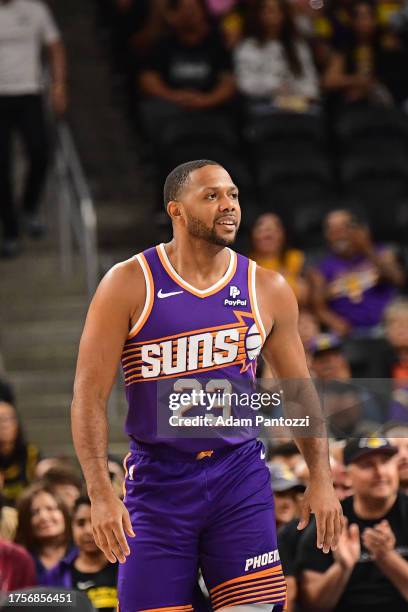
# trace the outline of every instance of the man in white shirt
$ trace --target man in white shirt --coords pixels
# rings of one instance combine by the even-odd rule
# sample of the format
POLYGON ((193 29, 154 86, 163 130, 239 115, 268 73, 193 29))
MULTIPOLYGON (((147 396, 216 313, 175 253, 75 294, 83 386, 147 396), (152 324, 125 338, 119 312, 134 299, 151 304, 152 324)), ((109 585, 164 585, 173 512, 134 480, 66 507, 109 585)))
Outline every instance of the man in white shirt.
POLYGON ((17 255, 20 250, 19 236, 20 231, 12 181, 12 135, 14 130, 18 131, 22 138, 28 159, 27 179, 23 193, 22 207, 27 231, 33 237, 40 237, 45 230, 38 218, 38 209, 46 177, 49 154, 48 137, 44 113, 42 95, 43 84, 42 79, 41 51, 45 47, 50 64, 52 81, 51 91, 52 103, 56 113, 61 114, 65 112, 67 103, 65 77, 65 54, 58 30, 47 6, 37 0, 0 0, 0 220, 3 226, 3 240, 0 251, 0 256, 9 257, 17 255))

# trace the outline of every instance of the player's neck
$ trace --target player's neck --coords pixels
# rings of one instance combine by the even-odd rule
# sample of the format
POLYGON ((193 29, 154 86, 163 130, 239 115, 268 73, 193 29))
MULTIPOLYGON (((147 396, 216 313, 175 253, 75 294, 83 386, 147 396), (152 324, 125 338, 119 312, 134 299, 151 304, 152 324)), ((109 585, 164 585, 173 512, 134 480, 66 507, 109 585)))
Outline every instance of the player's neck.
POLYGON ((218 281, 226 272, 230 263, 230 252, 225 247, 217 245, 212 245, 207 242, 194 238, 174 238, 171 242, 165 245, 165 250, 171 264, 182 279, 195 287, 199 289, 205 289, 218 281))

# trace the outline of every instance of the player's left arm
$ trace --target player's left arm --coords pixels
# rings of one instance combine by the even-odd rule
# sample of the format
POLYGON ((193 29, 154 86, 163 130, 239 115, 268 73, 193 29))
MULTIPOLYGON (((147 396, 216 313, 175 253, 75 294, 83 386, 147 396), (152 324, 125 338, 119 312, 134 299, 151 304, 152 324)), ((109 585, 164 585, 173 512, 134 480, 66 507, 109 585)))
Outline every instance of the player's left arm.
POLYGON ((298 306, 293 292, 281 275, 257 267, 257 294, 260 311, 268 335, 263 350, 263 356, 281 382, 284 389, 284 404, 287 410, 290 405, 298 413, 300 408, 303 416, 310 415, 310 422, 316 431, 305 433, 308 437, 295 434, 294 439, 308 466, 310 477, 310 481, 303 498, 299 529, 303 529, 309 522, 310 512, 315 513, 317 530, 317 546, 325 552, 335 549, 342 530, 342 509, 334 490, 329 462, 328 443, 323 421, 319 399, 309 374, 304 351, 298 332, 298 306))

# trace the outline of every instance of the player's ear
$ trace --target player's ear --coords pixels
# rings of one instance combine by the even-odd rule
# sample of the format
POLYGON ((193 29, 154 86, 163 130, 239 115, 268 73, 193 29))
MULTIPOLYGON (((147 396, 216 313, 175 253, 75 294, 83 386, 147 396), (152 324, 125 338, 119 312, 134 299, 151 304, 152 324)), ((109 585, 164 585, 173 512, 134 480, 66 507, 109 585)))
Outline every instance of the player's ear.
POLYGON ((171 200, 167 205, 167 211, 170 217, 172 218, 176 218, 181 217, 181 207, 179 202, 175 200, 171 200))

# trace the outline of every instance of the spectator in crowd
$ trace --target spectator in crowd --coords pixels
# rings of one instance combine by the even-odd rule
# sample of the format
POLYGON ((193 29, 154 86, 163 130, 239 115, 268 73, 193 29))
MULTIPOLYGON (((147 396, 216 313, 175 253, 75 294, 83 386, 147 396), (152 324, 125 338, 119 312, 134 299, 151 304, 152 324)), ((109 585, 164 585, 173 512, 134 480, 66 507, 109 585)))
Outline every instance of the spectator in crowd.
POLYGON ((374 244, 368 228, 360 222, 352 212, 347 210, 337 210, 329 213, 324 222, 324 230, 329 252, 318 265, 310 270, 311 292, 311 299, 320 322, 338 335, 345 336, 351 333, 366 337, 374 335, 382 319, 384 309, 396 295, 399 288, 404 286, 406 279, 404 271, 391 250, 374 244))
POLYGON ((389 31, 383 34, 377 21, 376 8, 376 3, 370 0, 359 0, 350 6, 351 14, 351 35, 347 37, 338 51, 333 54, 323 79, 323 84, 327 90, 341 92, 343 103, 368 103, 376 105, 392 105, 395 101, 399 103, 406 99, 408 92, 404 68, 407 60, 407 55, 398 38, 389 31))
POLYGON ((4 475, 0 471, 0 540, 14 541, 16 532, 18 519, 17 510, 13 507, 6 505, 2 492, 4 481, 4 475))
POLYGON ((42 479, 50 468, 60 468, 64 469, 67 467, 73 470, 75 469, 75 465, 71 457, 63 455, 47 457, 40 459, 35 468, 35 479, 42 479))
POLYGON ((0 382, 0 470, 3 474, 4 478, 4 482, 2 492, 5 502, 11 506, 15 505, 17 499, 25 487, 33 480, 35 467, 39 457, 39 451, 35 446, 26 442, 20 421, 16 410, 14 394, 11 388, 8 384, 0 382))
POLYGON ((301 496, 306 488, 302 483, 293 473, 285 463, 281 463, 273 460, 269 465, 271 477, 271 483, 274 496, 276 525, 278 530, 278 547, 287 583, 288 593, 288 602, 287 603, 289 612, 293 609, 297 591, 295 579, 290 575, 286 575, 286 567, 290 562, 286 557, 287 544, 285 538, 281 540, 280 535, 285 526, 298 522, 300 508, 299 504, 301 496))
POLYGON ((402 612, 407 609, 408 593, 408 497, 398 491, 398 476, 395 455, 397 451, 385 438, 361 438, 348 441, 344 450, 344 462, 347 467, 355 494, 342 501, 343 512, 347 521, 336 550, 325 555, 316 546, 316 530, 315 525, 305 533, 300 542, 297 562, 300 573, 300 588, 303 603, 313 611, 354 612, 382 612, 386 608, 396 612, 402 612))
POLYGON ((6 593, 21 589, 29 588, 36 585, 36 575, 34 562, 30 555, 22 546, 6 540, 0 539, 0 592, 6 593))
POLYGON ((331 472, 332 470, 333 484, 334 488, 340 501, 342 501, 348 497, 353 493, 351 481, 348 473, 346 468, 344 464, 331 457, 330 460, 331 472))
POLYGON ((389 416, 391 420, 403 421, 408 422, 408 298, 397 298, 390 303, 385 310, 384 314, 386 346, 380 357, 382 357, 384 372, 380 373, 381 376, 392 378, 392 398, 389 416))
POLYGON ((305 257, 304 253, 300 250, 291 248, 287 245, 286 232, 281 220, 278 216, 272 213, 264 213, 256 220, 251 233, 251 248, 250 258, 256 261, 262 267, 279 272, 291 286, 300 304, 307 302, 308 296, 308 286, 303 276, 305 257))
POLYGON ((104 610, 104 612, 116 612, 117 606, 117 564, 113 564, 107 561, 105 555, 97 546, 94 539, 91 520, 91 504, 88 497, 79 497, 75 503, 72 516, 72 529, 74 543, 76 547, 49 572, 45 580, 47 586, 75 589, 86 593, 91 601, 95 610, 104 610))
POLYGON ((304 308, 299 311, 298 326, 299 333, 305 352, 305 354, 309 370, 312 370, 312 358, 311 348, 316 338, 321 332, 320 325, 315 313, 308 309, 304 308))
POLYGON ((111 479, 112 485, 118 496, 118 497, 122 498, 124 494, 125 473, 123 467, 123 461, 122 461, 113 455, 108 455, 108 466, 109 474, 111 479))
POLYGON ((202 0, 169 0, 167 18, 170 29, 169 35, 159 39, 146 59, 139 78, 140 89, 144 97, 141 108, 143 118, 148 134, 153 141, 157 143, 164 127, 173 117, 184 117, 186 113, 192 113, 197 116, 204 111, 217 111, 233 98, 235 91, 231 59, 218 32, 212 26, 204 4, 202 0))
POLYGON ((352 375, 351 369, 347 359, 343 351, 343 345, 340 338, 334 334, 324 333, 320 333, 310 342, 309 346, 312 356, 311 369, 314 376, 318 381, 337 381, 341 380, 348 381, 351 379, 352 375))
POLYGON ((310 345, 310 350, 312 355, 311 366, 311 371, 315 379, 316 384, 321 393, 321 400, 331 433, 336 439, 342 438, 348 435, 356 435, 369 431, 375 431, 384 420, 383 408, 381 403, 369 388, 365 388, 361 385, 355 386, 352 382, 352 370, 343 349, 343 344, 338 336, 325 333, 317 336, 310 345))
POLYGON ((130 38, 131 45, 136 52, 137 56, 143 57, 152 47, 161 34, 165 26, 164 18, 166 5, 166 0, 119 0, 117 4, 120 20, 120 28, 118 34, 126 40, 130 38))
POLYGON ((270 464, 281 463, 285 465, 290 471, 294 470, 297 464, 302 457, 298 448, 294 442, 290 439, 279 438, 279 440, 274 440, 275 444, 269 450, 267 460, 270 464))
POLYGON ((40 585, 44 584, 45 577, 48 571, 58 564, 69 551, 72 545, 71 539, 71 518, 68 510, 60 498, 48 485, 38 482, 27 488, 21 496, 18 503, 18 527, 16 537, 16 541, 27 549, 31 554, 36 564, 37 580, 40 585))
POLYGON ((319 87, 317 73, 309 47, 297 32, 288 0, 257 0, 253 3, 252 14, 248 17, 247 35, 235 50, 235 71, 238 88, 244 99, 251 114, 265 113, 267 110, 278 109, 304 112, 310 110, 310 104, 319 100, 319 87))
POLYGON ((270 462, 269 467, 271 478, 271 484, 274 495, 276 524, 278 529, 300 515, 299 514, 299 494, 304 493, 305 487, 301 482, 285 464, 274 462, 270 462))
POLYGON ((55 23, 45 3, 26 0, 0 0, 0 43, 2 60, 0 66, 0 216, 3 227, 3 241, 0 254, 9 257, 17 255, 20 250, 18 214, 13 194, 12 175, 12 135, 15 128, 21 134, 29 160, 29 168, 23 198, 23 210, 26 229, 32 237, 40 237, 44 230, 38 216, 40 200, 45 182, 48 163, 49 151, 47 130, 43 106, 42 89, 41 49, 45 46, 50 61, 52 78, 51 93, 54 110, 58 113, 64 113, 67 104, 65 78, 65 54, 55 23))
POLYGON ((63 468, 61 467, 51 467, 45 474, 42 481, 53 490, 62 500, 71 513, 75 503, 81 494, 83 485, 82 481, 76 470, 69 467, 69 465, 63 468))
MULTIPOLYGON (((305 532, 297 529, 299 522, 299 516, 297 516, 281 527, 278 532, 278 547, 281 561, 287 583, 288 598, 287 599, 287 612, 293 612, 298 610, 297 604, 298 598, 296 560, 299 543, 305 532)), ((335 459, 330 455, 330 462, 333 478, 334 487, 340 500, 341 501, 351 494, 351 485, 346 474, 344 465, 335 459)), ((296 471, 304 475, 297 481, 305 483, 309 481, 309 475, 306 463, 301 456, 301 462, 296 467, 296 471)), ((313 523, 309 523, 305 530, 313 529, 313 523)), ((330 446, 330 453, 333 449, 332 443, 330 446)))
POLYGON ((299 315, 299 319, 298 323, 299 333, 301 340, 305 350, 309 350, 309 348, 312 344, 315 339, 321 332, 320 324, 317 318, 314 313, 310 310, 304 308, 300 310, 299 315))
POLYGON ((406 494, 408 494, 408 424, 400 423, 395 422, 389 424, 383 428, 383 432, 392 445, 398 449, 397 462, 399 475, 400 489, 406 494))
POLYGON ((227 48, 232 49, 236 46, 241 39, 243 34, 244 21, 247 2, 241 2, 238 0, 206 0, 206 4, 212 18, 217 20, 224 38, 227 48))

